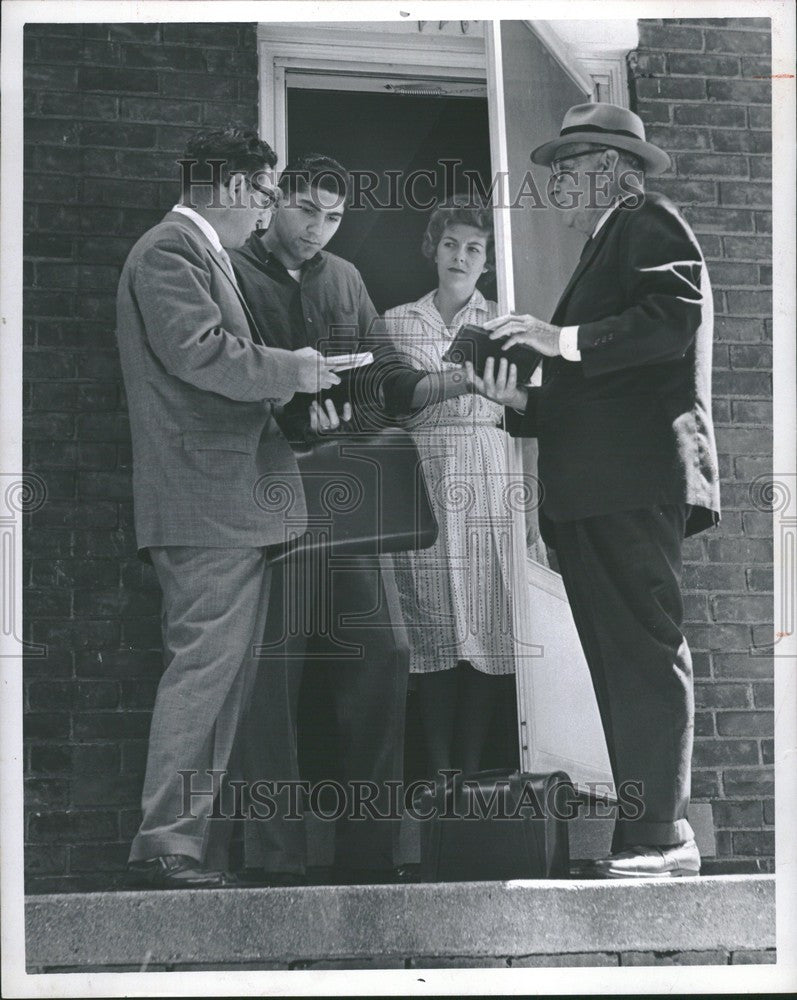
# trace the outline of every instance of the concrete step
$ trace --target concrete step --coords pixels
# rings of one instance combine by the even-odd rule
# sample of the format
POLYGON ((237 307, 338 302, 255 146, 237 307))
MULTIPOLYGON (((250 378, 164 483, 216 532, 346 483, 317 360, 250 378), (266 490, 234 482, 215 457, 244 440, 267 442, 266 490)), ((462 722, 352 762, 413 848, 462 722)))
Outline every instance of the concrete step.
POLYGON ((605 954, 664 952, 719 955, 760 953, 775 947, 775 888, 774 875, 700 877, 665 881, 527 881, 260 889, 118 892, 29 896, 26 901, 27 964, 30 969, 183 968, 192 965, 288 967, 307 961, 345 961, 366 966, 377 958, 383 963, 412 963, 415 968, 439 959, 504 964, 514 956, 550 956, 551 964, 566 964, 561 956, 580 956, 575 964, 601 964, 605 954))

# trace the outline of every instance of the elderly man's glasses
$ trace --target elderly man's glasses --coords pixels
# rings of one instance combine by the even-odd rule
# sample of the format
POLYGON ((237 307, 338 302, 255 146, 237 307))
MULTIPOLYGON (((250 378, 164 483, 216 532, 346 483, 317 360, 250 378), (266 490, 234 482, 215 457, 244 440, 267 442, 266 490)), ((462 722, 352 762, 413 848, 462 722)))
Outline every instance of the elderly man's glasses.
POLYGON ((599 152, 603 152, 607 147, 596 147, 582 152, 564 157, 560 160, 555 160, 550 163, 551 174, 555 177, 561 174, 571 172, 570 164, 577 160, 587 156, 593 155, 599 152))

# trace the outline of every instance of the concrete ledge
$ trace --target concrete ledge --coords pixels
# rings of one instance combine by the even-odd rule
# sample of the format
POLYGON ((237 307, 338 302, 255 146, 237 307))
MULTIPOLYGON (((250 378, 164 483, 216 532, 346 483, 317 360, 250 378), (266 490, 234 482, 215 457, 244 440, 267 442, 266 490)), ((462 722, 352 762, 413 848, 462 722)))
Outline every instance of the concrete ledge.
POLYGON ((416 968, 424 959, 564 955, 597 953, 646 952, 755 952, 775 948, 775 881, 772 875, 706 877, 668 881, 528 881, 283 889, 97 893, 32 896, 26 899, 27 966, 33 967, 181 966, 191 963, 239 966, 243 963, 269 964, 345 960, 412 960, 416 968))

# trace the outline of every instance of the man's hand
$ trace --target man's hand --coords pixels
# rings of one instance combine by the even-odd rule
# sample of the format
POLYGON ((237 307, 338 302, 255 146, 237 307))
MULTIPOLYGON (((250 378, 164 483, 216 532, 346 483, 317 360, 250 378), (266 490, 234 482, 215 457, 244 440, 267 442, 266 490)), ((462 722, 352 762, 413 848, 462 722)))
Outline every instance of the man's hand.
POLYGON ((533 348, 544 356, 553 357, 560 355, 559 339, 561 328, 550 324, 529 315, 517 315, 507 314, 488 321, 484 324, 484 328, 491 331, 490 339, 507 338, 501 349, 506 350, 515 344, 523 344, 533 348))
POLYGON ((490 357, 486 361, 483 377, 477 376, 470 361, 465 361, 465 368, 467 380, 478 393, 497 403, 525 411, 528 401, 528 390, 517 386, 517 368, 515 364, 508 364, 506 358, 501 359, 495 374, 494 358, 490 357))
POLYGON ((292 352, 300 361, 297 374, 299 383, 298 391, 306 393, 315 393, 339 384, 341 379, 326 362, 323 356, 316 350, 308 346, 292 352))
POLYGON ((309 409, 311 430, 315 433, 320 433, 339 430, 341 423, 348 423, 352 418, 352 408, 349 402, 344 403, 342 415, 338 415, 335 405, 331 399, 326 399, 324 408, 316 401, 312 402, 309 409))

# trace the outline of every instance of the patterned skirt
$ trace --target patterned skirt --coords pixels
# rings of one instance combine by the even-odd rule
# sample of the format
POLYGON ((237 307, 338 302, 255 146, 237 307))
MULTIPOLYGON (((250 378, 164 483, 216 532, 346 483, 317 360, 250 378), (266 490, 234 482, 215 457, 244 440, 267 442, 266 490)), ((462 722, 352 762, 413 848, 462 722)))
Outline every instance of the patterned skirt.
POLYGON ((494 675, 515 672, 512 590, 513 573, 512 558, 525 558, 525 550, 517 551, 517 518, 523 518, 522 476, 509 470, 506 433, 497 426, 466 419, 456 423, 437 424, 432 431, 413 430, 440 530, 437 542, 430 549, 393 554, 399 594, 411 649, 410 672, 421 673, 454 668, 460 660, 468 660, 477 670, 494 675))

